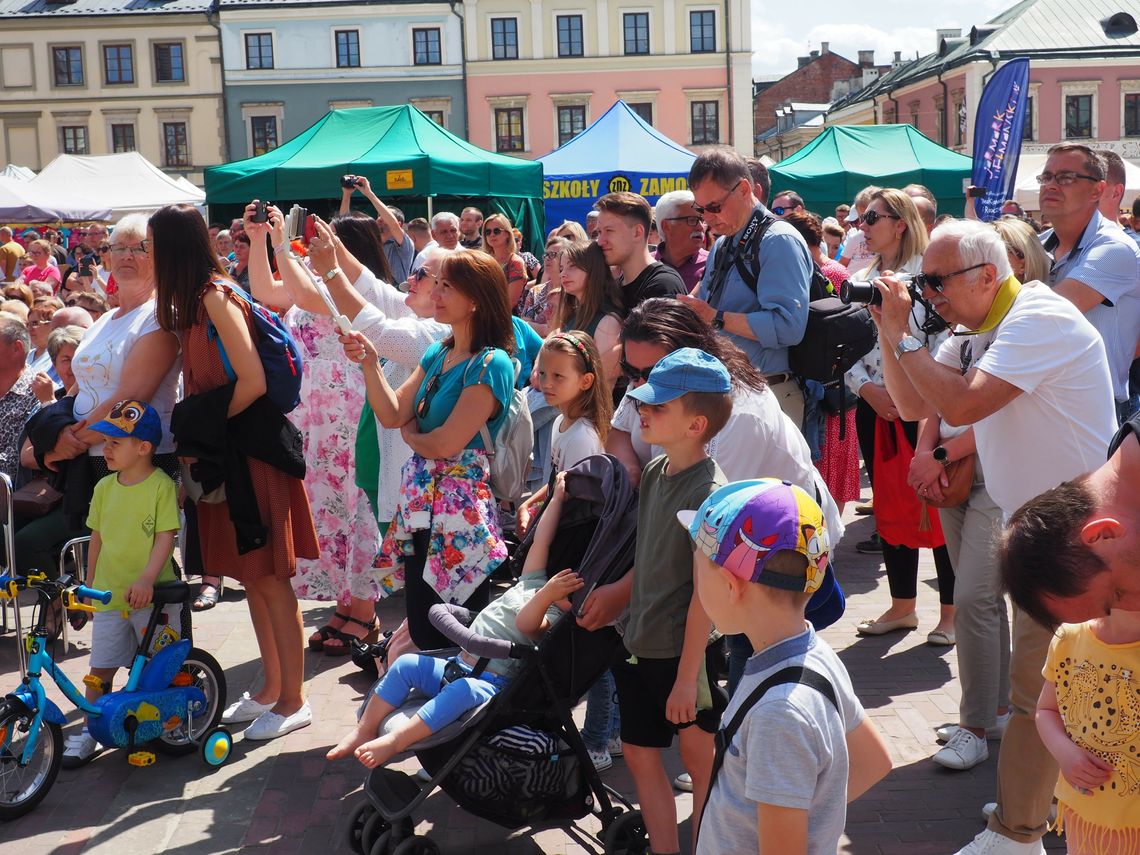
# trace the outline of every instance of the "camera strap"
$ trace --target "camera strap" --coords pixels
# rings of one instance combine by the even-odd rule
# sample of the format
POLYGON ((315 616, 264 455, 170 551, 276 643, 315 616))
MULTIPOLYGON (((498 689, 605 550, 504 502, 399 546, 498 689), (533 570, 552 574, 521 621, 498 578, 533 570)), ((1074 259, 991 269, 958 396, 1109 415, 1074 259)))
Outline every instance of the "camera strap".
POLYGON ((716 260, 708 291, 708 302, 715 308, 719 308, 719 302, 727 280, 729 271, 734 265, 742 279, 755 291, 758 278, 758 264, 755 263, 758 256, 760 242, 767 230, 776 220, 775 216, 770 214, 761 206, 756 206, 739 239, 730 245, 728 236, 721 238, 716 253, 716 260), (744 262, 751 262, 751 267, 744 262))

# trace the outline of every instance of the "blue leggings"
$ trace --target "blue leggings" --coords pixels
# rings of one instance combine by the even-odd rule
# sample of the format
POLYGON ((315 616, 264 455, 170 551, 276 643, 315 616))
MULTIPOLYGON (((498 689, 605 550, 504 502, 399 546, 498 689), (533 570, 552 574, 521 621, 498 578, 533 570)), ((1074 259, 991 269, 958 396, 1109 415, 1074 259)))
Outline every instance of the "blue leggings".
POLYGON ((420 709, 417 714, 433 734, 456 720, 467 711, 476 707, 493 697, 505 684, 505 679, 487 672, 480 678, 464 677, 449 683, 444 683, 444 671, 449 661, 455 661, 469 673, 471 669, 467 664, 455 658, 448 660, 417 654, 406 654, 398 658, 375 689, 375 695, 398 710, 405 703, 411 690, 415 689, 430 698, 420 709))

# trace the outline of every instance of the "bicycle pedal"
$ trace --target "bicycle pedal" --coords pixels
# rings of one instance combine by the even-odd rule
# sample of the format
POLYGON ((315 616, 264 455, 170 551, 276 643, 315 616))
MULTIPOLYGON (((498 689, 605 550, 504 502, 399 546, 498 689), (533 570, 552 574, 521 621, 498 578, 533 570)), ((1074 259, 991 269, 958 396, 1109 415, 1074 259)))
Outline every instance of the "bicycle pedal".
POLYGON ((156 757, 154 753, 147 751, 140 751, 132 753, 128 757, 128 761, 130 765, 142 767, 152 765, 156 762, 156 757))

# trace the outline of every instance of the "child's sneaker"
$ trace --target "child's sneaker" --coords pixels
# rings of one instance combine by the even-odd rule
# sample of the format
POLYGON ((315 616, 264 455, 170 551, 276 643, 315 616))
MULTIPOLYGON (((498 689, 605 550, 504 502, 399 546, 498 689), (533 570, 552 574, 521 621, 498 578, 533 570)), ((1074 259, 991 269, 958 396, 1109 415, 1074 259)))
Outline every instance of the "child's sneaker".
POLYGON ((597 750, 588 748, 588 755, 596 770, 600 772, 612 767, 613 761, 609 751, 605 748, 597 750))
POLYGON ((611 758, 620 757, 623 755, 623 748, 620 736, 615 736, 610 739, 607 750, 611 758))
POLYGON ((693 792, 693 785, 691 777, 688 772, 683 772, 674 778, 673 783, 673 787, 678 790, 684 792, 693 792))
POLYGON ((62 766, 69 769, 79 767, 87 764, 103 751, 104 747, 84 728, 80 733, 73 734, 66 739, 64 751, 62 757, 62 766))

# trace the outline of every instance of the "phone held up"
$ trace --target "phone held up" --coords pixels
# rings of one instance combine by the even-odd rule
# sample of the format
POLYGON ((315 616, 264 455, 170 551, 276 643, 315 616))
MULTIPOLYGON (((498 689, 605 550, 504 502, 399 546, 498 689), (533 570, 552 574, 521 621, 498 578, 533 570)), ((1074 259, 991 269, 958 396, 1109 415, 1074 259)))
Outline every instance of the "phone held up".
POLYGON ((341 183, 342 188, 347 189, 352 189, 360 186, 360 178, 357 176, 349 174, 342 176, 341 183))
POLYGON ((264 223, 268 222, 268 208, 269 202, 265 201, 256 201, 254 211, 251 221, 255 223, 264 223))
POLYGON ((290 241, 305 237, 306 227, 308 219, 309 213, 307 209, 301 206, 294 204, 287 215, 286 224, 286 235, 290 241))

